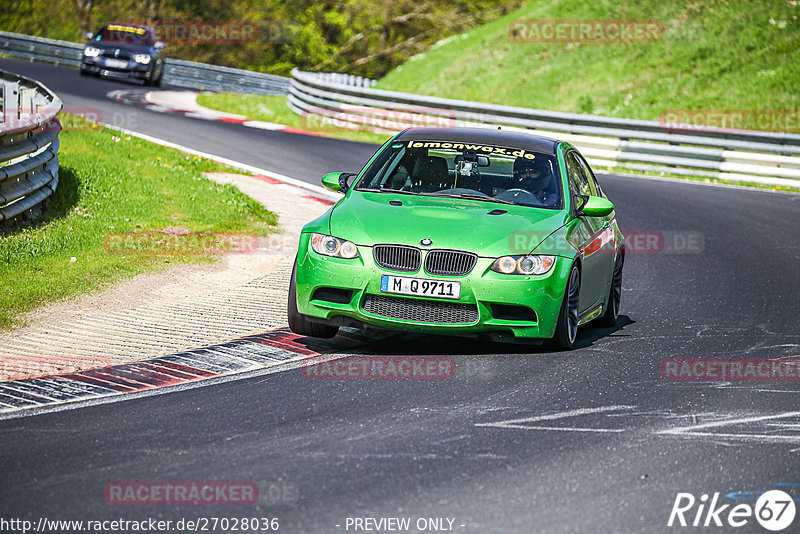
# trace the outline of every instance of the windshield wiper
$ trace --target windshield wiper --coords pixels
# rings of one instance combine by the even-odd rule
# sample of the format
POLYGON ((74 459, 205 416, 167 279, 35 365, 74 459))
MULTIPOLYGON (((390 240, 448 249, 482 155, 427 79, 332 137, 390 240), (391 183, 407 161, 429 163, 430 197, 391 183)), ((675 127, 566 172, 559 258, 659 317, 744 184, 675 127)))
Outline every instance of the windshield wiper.
POLYGON ((499 203, 504 204, 517 205, 513 202, 493 197, 466 193, 453 194, 443 193, 430 193, 422 196, 432 196, 463 199, 475 200, 499 203))
POLYGON ((357 188, 356 191, 371 192, 390 193, 410 195, 420 195, 420 193, 410 191, 398 190, 390 188, 384 188, 379 188, 375 189, 369 188, 357 188))

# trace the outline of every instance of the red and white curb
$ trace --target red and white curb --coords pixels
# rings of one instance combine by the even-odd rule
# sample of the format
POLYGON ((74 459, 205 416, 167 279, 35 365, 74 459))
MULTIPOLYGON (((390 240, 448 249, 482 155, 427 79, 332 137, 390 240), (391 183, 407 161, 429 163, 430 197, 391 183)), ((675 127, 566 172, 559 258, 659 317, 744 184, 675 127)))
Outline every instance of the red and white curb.
POLYGON ((140 361, 65 374, 0 382, 0 420, 27 411, 48 411, 63 405, 167 388, 266 369, 326 354, 347 356, 344 352, 354 351, 370 341, 386 336, 362 330, 342 328, 337 336, 330 340, 312 339, 293 334, 286 328, 271 331, 205 347, 140 361))
MULTIPOLYGON (((171 92, 157 92, 140 89, 117 90, 107 93, 107 97, 120 103, 150 110, 155 112, 182 115, 193 118, 204 120, 236 124, 246 127, 264 130, 277 131, 307 135, 320 136, 318 133, 276 123, 248 119, 237 115, 217 111, 202 107, 195 103, 183 102, 179 99, 153 99, 152 95, 171 92)), ((181 93, 191 96, 193 102, 198 93, 190 91, 181 91, 181 93)))

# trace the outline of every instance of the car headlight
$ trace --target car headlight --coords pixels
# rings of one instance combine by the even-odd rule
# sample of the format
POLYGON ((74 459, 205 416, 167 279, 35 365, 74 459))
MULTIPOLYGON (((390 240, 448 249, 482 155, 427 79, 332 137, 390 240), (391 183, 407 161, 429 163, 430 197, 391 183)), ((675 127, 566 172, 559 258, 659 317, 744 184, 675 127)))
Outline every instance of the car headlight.
POLYGON ((313 233, 311 236, 311 248, 319 254, 327 256, 349 259, 357 258, 359 254, 356 245, 349 241, 343 240, 327 235, 313 233))
POLYGON ((496 272, 504 274, 531 275, 541 275, 546 273, 551 269, 555 262, 555 256, 537 255, 528 255, 524 256, 504 256, 499 258, 492 264, 491 269, 496 272))
POLYGON ((133 57, 134 61, 141 64, 146 64, 150 62, 151 60, 151 56, 147 54, 135 54, 133 57))
POLYGON ((84 50, 83 54, 87 57, 97 57, 101 53, 101 49, 95 47, 87 46, 84 50))

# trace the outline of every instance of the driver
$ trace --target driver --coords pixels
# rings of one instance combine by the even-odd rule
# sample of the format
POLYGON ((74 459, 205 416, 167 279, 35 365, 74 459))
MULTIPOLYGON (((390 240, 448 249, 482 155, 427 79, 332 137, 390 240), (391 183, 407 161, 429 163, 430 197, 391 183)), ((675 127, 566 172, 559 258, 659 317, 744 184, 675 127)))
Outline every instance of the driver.
POLYGON ((525 190, 536 196, 543 205, 548 206, 554 205, 557 201, 557 194, 554 192, 553 185, 552 175, 547 161, 541 161, 531 160, 520 157, 514 161, 514 181, 516 186, 525 190))

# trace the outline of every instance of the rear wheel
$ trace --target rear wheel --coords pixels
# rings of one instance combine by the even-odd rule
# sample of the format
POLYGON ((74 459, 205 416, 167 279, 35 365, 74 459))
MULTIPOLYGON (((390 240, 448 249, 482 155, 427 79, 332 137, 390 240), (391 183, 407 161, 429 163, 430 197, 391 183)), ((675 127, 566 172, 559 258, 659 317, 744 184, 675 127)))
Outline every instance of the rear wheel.
POLYGON ((287 313, 289 326, 291 331, 299 335, 322 338, 332 338, 337 334, 339 327, 335 326, 325 325, 309 321, 307 317, 299 313, 297 306, 296 283, 296 264, 294 265, 291 277, 287 308, 287 313))
POLYGON ((552 339, 552 343, 556 349, 563 350, 570 350, 573 346, 577 336, 578 322, 578 312, 580 285, 580 271, 577 264, 572 264, 566 286, 561 308, 559 314, 555 333, 552 339))
POLYGON ((614 268, 610 290, 605 312, 601 317, 597 319, 597 324, 601 326, 612 327, 616 324, 619 314, 622 289, 622 274, 624 263, 624 252, 620 251, 615 261, 614 268))

